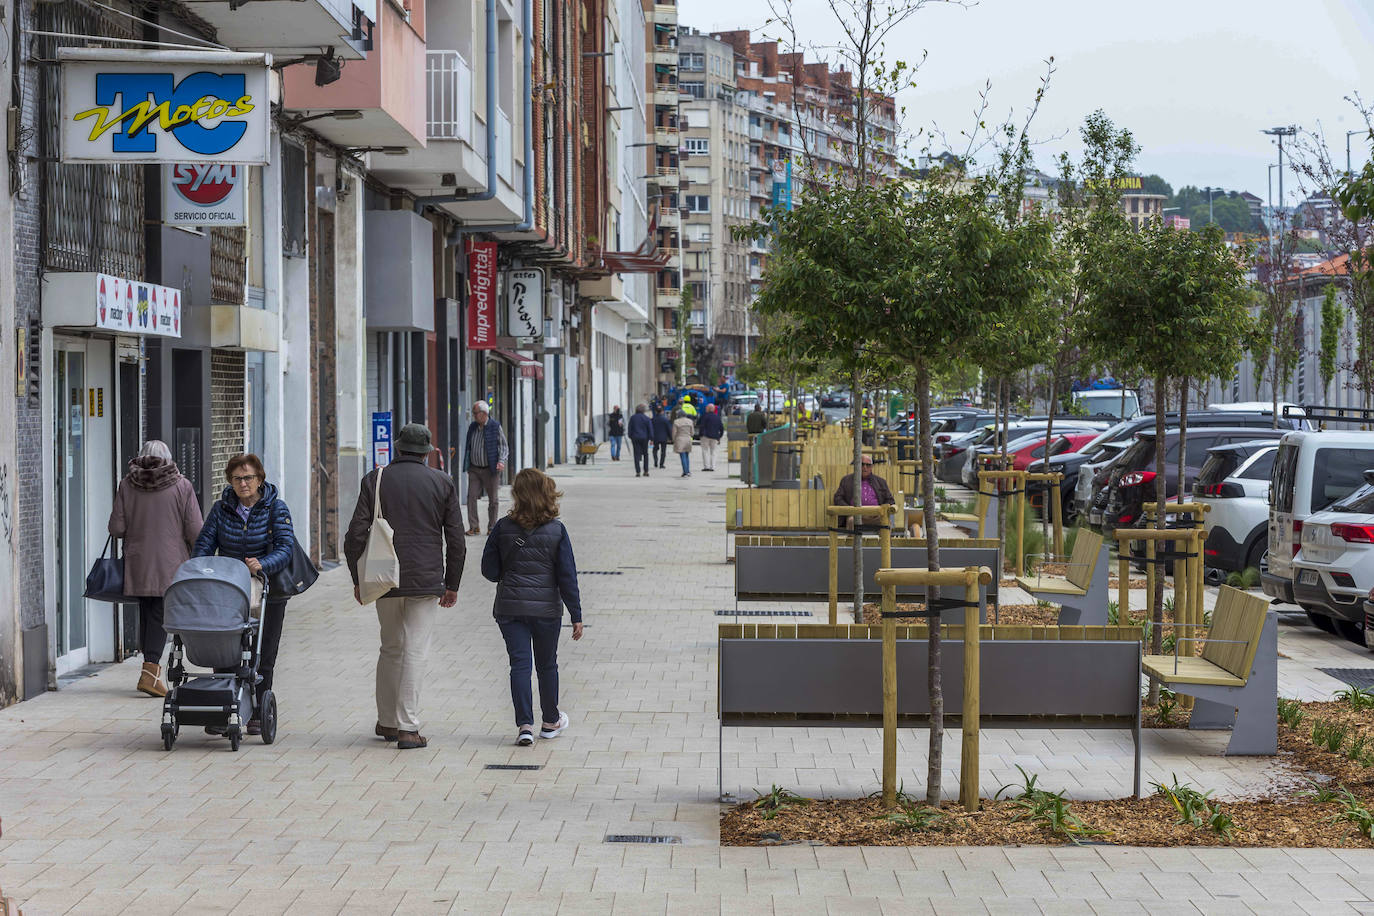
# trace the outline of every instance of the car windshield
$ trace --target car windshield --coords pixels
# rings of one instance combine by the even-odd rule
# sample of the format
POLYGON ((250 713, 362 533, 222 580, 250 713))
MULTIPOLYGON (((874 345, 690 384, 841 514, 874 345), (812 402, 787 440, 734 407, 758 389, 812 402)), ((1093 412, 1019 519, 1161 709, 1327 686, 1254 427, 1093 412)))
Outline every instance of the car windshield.
POLYGON ((1374 449, 1356 449, 1329 447, 1318 449, 1314 458, 1311 495, 1311 511, 1316 512, 1349 495, 1364 484, 1363 474, 1366 469, 1374 468, 1374 449))
POLYGON ((1196 479, 1197 486, 1204 487, 1219 484, 1232 475, 1243 459, 1236 451, 1228 449, 1211 452, 1203 464, 1196 479))

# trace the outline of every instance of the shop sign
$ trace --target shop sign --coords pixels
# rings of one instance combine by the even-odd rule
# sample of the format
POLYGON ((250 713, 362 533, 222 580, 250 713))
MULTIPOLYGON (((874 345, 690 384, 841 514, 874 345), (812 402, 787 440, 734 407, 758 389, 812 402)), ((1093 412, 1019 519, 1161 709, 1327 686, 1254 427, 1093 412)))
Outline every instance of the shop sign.
POLYGON ((469 242, 468 253, 467 349, 493 349, 496 345, 496 264, 497 242, 469 242))
POLYGON ((244 226, 244 188, 247 166, 221 163, 200 162, 196 163, 180 163, 164 166, 163 224, 177 226, 244 226))
POLYGON ((507 331, 509 336, 531 341, 542 336, 544 273, 539 269, 510 270, 507 277, 507 331))
POLYGON ((62 48, 58 53, 60 66, 61 158, 67 162, 183 163, 194 162, 235 163, 264 165, 268 163, 270 134, 269 55, 228 52, 120 50, 93 48, 62 48))
POLYGON ((95 293, 95 327, 118 332, 174 337, 179 337, 182 312, 180 290, 155 284, 133 281, 105 274, 93 274, 97 281, 95 293))

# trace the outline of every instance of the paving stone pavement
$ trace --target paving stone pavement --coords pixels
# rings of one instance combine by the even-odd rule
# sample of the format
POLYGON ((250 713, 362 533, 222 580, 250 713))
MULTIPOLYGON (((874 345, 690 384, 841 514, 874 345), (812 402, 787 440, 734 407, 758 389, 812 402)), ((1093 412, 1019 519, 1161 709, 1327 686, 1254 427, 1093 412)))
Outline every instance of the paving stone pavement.
MULTIPOLYGON (((712 913, 1374 913, 1374 855, 1366 851, 1085 848, 719 848, 713 610, 733 606, 732 572, 725 560, 723 473, 634 479, 630 463, 603 463, 556 470, 581 569, 620 574, 583 576, 587 637, 561 646, 562 694, 573 724, 561 738, 514 748, 505 652, 489 611, 494 588, 477 572, 481 540, 472 537, 460 601, 437 628, 423 700, 428 749, 400 752, 372 737, 376 615, 352 603, 346 572, 336 568, 289 608, 279 665, 281 735, 271 747, 250 740, 234 755, 225 742, 187 729, 171 754, 160 749, 157 702, 134 692, 138 661, 104 668, 55 692, 0 712, 0 889, 33 916, 62 913, 712 913), (608 845, 611 832, 680 837, 675 845, 608 845), (539 771, 492 771, 486 764, 542 763, 539 771)), ((810 794, 857 795, 878 786, 879 734, 874 730, 732 729, 724 734, 725 787, 743 797, 773 782, 810 794)), ((1129 792, 1130 740, 1124 731, 985 731, 982 785, 1010 782, 1018 763, 1075 798, 1108 797, 1129 792)), ((1221 758, 1221 736, 1146 732, 1146 780, 1172 773, 1228 796, 1247 794, 1285 776, 1282 762, 1221 758)), ((1284 691, 1322 696, 1336 685, 1313 665, 1374 666, 1374 660, 1305 626, 1281 630, 1284 691)), ((903 734, 900 751, 905 782, 921 784, 925 732, 903 734)), ((959 744, 951 739, 946 785, 954 788, 959 744)))

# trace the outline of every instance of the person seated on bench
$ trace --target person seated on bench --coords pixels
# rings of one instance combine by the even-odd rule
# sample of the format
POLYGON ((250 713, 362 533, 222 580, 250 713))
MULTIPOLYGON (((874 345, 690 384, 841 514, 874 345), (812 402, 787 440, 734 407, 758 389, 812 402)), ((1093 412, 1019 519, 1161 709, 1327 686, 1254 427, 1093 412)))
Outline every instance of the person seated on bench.
MULTIPOLYGON (((855 503, 855 486, 852 471, 841 479, 832 499, 832 504, 840 506, 876 506, 896 503, 887 482, 880 477, 873 476, 873 456, 864 454, 861 461, 862 476, 860 487, 860 502, 855 503)), ((844 528, 853 527, 854 517, 843 518, 844 528)))

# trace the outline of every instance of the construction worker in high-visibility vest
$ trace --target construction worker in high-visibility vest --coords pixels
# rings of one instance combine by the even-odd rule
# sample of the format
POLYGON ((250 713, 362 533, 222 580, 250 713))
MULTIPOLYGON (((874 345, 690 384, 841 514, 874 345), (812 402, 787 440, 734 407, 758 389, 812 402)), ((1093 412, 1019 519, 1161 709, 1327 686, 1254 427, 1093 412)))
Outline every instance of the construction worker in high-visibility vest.
POLYGON ((862 439, 866 445, 873 446, 875 442, 874 434, 875 426, 871 410, 868 406, 863 406, 861 415, 862 439))

